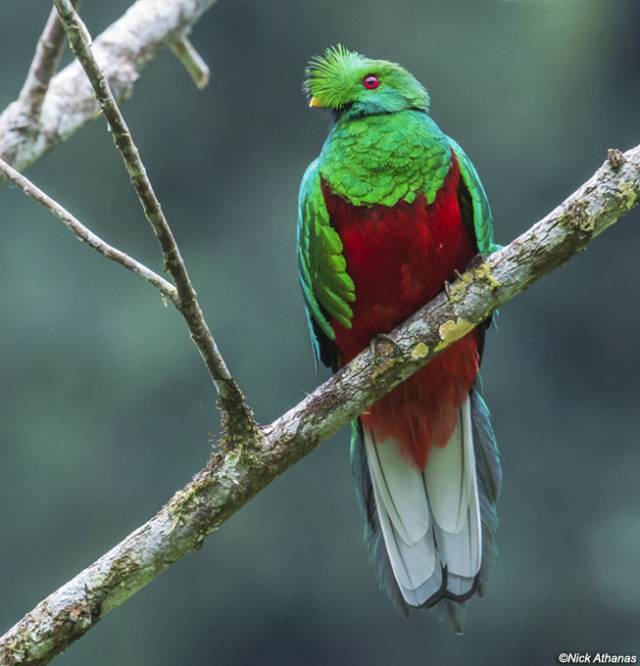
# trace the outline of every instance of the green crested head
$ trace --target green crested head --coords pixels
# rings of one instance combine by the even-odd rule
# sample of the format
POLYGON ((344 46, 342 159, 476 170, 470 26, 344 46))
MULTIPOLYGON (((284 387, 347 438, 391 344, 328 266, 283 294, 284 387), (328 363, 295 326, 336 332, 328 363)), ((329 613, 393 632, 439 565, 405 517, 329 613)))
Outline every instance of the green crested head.
POLYGON ((341 115, 352 117, 392 113, 409 109, 414 109, 427 112, 429 108, 429 96, 426 90, 414 76, 399 65, 388 61, 370 59, 341 45, 326 49, 324 56, 317 56, 311 59, 307 68, 304 89, 308 96, 310 106, 326 107, 341 115))

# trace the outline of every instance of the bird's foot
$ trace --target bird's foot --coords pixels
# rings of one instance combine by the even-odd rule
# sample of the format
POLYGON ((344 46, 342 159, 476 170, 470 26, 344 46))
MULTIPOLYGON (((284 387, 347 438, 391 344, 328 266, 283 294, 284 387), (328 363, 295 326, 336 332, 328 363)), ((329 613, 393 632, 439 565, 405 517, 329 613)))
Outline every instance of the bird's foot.
POLYGON ((444 291, 446 295, 448 300, 451 300, 451 287, 449 281, 445 280, 444 283, 444 291))

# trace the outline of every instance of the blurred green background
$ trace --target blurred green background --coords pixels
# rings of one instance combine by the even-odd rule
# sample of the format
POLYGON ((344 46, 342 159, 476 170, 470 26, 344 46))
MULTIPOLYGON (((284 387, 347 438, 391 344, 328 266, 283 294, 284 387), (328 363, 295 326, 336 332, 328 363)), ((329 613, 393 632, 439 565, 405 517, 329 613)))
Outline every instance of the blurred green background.
MULTIPOLYGON (((426 665, 553 664, 558 651, 640 652, 640 467, 638 387, 640 344, 637 210, 568 265, 504 308, 497 329, 488 338, 484 367, 487 398, 493 412, 505 469, 497 563, 487 598, 471 602, 464 639, 455 636, 429 612, 405 621, 376 588, 361 540, 362 524, 351 487, 346 430, 290 470, 220 529, 197 554, 187 557, 112 614, 56 662, 68 665, 426 665)), ((192 38, 213 70, 209 88, 199 93, 168 51, 149 65, 124 110, 189 265, 218 342, 262 423, 291 407, 328 375, 315 376, 296 276, 295 213, 298 181, 325 137, 329 118, 307 110, 300 89, 306 59, 339 40, 369 55, 400 61, 420 78, 432 93, 434 118, 473 156, 494 207, 498 241, 508 242, 563 199, 601 164, 609 147, 627 148, 640 141, 640 3, 636 0, 400 0, 222 1, 198 23, 192 38)), ((143 282, 84 248, 50 215, 15 189, 0 188, 2 287, 0 291, 0 573, 0 630, 5 630, 36 603, 147 519, 205 463, 218 427, 211 384, 179 317, 143 282)), ((102 120, 92 124, 30 169, 29 176, 102 236, 158 269, 158 251, 102 120)), ((16 98, 50 4, 41 0, 4 0, 0 34, 0 108, 16 98)), ((84 1, 81 10, 94 36, 126 10, 128 0, 84 1)))

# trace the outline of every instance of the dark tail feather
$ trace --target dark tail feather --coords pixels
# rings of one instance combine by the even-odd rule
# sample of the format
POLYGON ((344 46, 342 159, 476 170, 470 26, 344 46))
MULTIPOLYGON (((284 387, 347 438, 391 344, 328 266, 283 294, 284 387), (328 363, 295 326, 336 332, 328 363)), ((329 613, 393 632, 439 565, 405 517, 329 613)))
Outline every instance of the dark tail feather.
POLYGON ((407 618, 409 617, 409 606, 405 603, 394 576, 384 542, 375 504, 365 451, 362 430, 359 420, 354 420, 351 425, 352 429, 350 452, 352 471, 358 502, 365 519, 364 539, 366 544, 370 560, 374 566, 376 579, 380 589, 384 591, 407 618))
POLYGON ((452 627, 456 634, 461 635, 463 634, 466 612, 466 603, 454 601, 446 598, 441 601, 440 606, 441 608, 439 616, 440 620, 444 621, 452 627))
POLYGON ((471 393, 471 413, 476 461, 483 541, 482 556, 482 564, 479 575, 479 593, 482 597, 486 589, 489 575, 497 552, 496 541, 496 534, 498 525, 497 504, 500 495, 502 483, 502 470, 500 456, 488 408, 482 396, 482 385, 479 377, 471 393))

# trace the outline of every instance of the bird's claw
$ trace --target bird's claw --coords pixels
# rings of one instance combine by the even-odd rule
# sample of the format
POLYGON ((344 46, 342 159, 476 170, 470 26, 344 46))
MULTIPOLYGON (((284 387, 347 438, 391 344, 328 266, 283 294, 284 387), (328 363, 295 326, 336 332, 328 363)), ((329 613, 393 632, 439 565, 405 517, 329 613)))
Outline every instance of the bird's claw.
POLYGON ((449 281, 445 280, 444 283, 444 290, 448 300, 450 300, 451 296, 451 289, 449 281))

